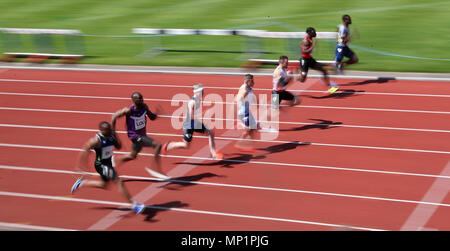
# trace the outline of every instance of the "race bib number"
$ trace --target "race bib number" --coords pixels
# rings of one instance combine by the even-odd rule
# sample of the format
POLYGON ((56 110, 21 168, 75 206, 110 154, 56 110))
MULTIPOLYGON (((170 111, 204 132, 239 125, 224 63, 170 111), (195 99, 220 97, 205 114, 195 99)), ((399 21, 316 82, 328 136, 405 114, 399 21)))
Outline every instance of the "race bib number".
POLYGON ((138 117, 131 117, 134 119, 135 125, 135 130, 139 130, 145 127, 146 125, 146 114, 145 112, 142 116, 138 117))
POLYGON ((112 157, 113 153, 113 147, 115 146, 106 146, 108 147, 103 147, 102 150, 102 159, 108 159, 112 157))

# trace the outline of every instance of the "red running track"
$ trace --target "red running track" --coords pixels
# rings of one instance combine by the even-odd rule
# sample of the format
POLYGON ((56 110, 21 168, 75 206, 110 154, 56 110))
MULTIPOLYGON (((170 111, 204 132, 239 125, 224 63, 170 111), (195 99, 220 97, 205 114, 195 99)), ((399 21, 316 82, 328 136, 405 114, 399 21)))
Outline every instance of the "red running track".
MULTIPOLYGON (((175 94, 190 94, 192 84, 199 82, 210 88, 206 92, 217 94, 225 100, 225 94, 235 94, 242 81, 239 76, 128 73, 27 70, 8 70, 0 73, 0 148, 3 153, 0 157, 0 224, 13 223, 19 226, 34 226, 81 230, 336 230, 347 228, 358 230, 450 230, 450 198, 448 194, 450 175, 450 101, 450 86, 448 82, 395 81, 379 82, 367 80, 343 79, 336 80, 346 92, 333 95, 323 94, 324 86, 316 79, 310 79, 304 84, 294 84, 291 89, 301 90, 302 103, 299 107, 291 108, 281 117, 280 133, 276 139, 258 141, 254 145, 261 151, 254 153, 242 153, 231 147, 241 131, 232 129, 216 129, 217 143, 227 159, 222 161, 209 160, 206 138, 195 135, 191 149, 174 151, 162 157, 163 168, 176 179, 170 183, 156 182, 142 168, 149 163, 152 151, 146 149, 136 161, 127 163, 119 171, 131 193, 149 206, 143 215, 136 216, 124 208, 124 201, 113 185, 107 191, 83 188, 70 196, 70 188, 76 176, 72 173, 80 146, 93 135, 99 120, 110 120, 111 113, 130 104, 129 96, 132 91, 141 91, 152 109, 161 106, 165 115, 169 116, 183 105, 171 106, 170 102, 175 94)), ((181 139, 181 131, 170 126, 170 117, 161 117, 147 125, 150 136, 162 142, 181 139)), ((256 77, 256 94, 270 93, 271 77, 256 77)), ((121 131, 120 136, 126 144, 118 156, 130 150, 130 144, 121 131)), ((119 130, 124 131, 124 121, 119 121, 119 130)))

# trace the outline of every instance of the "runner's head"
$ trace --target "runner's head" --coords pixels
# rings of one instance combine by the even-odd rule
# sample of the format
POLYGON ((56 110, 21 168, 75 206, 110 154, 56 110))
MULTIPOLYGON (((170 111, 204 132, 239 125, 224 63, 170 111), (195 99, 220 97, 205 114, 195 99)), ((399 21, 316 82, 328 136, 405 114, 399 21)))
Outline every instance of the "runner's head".
POLYGON ((347 15, 343 15, 342 18, 344 24, 347 25, 352 24, 351 18, 350 16, 346 14, 347 15))
POLYGON ((144 104, 142 103, 144 103, 142 94, 138 92, 133 92, 131 96, 131 98, 135 106, 139 108, 140 107, 144 104))
POLYGON ((306 32, 310 38, 316 37, 316 32, 314 28, 312 27, 308 27, 306 30, 306 32))
POLYGON ((254 79, 252 74, 248 74, 244 75, 244 82, 248 87, 252 88, 254 85, 254 79))
POLYGON ((111 124, 105 121, 103 121, 99 123, 99 130, 102 135, 106 137, 107 137, 111 136, 112 132, 112 129, 111 124))
POLYGON ((196 84, 193 86, 193 90, 194 96, 199 97, 203 96, 204 92, 204 87, 203 85, 199 83, 200 84, 196 84))
POLYGON ((288 66, 288 57, 283 55, 279 57, 279 64, 282 68, 286 69, 288 66))

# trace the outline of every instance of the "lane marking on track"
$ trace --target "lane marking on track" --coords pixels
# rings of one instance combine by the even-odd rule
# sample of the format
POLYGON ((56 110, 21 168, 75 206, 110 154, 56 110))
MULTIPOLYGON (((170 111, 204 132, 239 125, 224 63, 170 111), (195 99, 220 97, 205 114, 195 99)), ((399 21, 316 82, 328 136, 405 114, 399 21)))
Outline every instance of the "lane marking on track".
MULTIPOLYGON (((392 112, 401 112, 420 113, 443 114, 450 114, 450 112, 444 111, 435 111, 413 110, 395 109, 373 108, 349 107, 324 106, 315 106, 301 105, 291 106, 294 108, 306 108, 327 109, 354 110, 373 111, 392 112)), ((69 98, 99 99, 124 100, 129 100, 129 98, 121 97, 113 97, 93 96, 73 95, 51 94, 22 93, 0 92, 0 95, 12 95, 29 96, 46 97, 69 98)), ((163 102, 187 102, 188 100, 165 99, 146 98, 144 99, 150 101, 163 102)), ((207 103, 210 103, 226 105, 236 105, 236 103, 224 102, 213 102, 207 101, 207 103)), ((289 105, 280 105, 284 107, 289 107, 289 105)), ((266 106, 270 108, 271 104, 268 104, 266 106)))
MULTIPOLYGON (((291 108, 301 108, 324 109, 349 110, 369 111, 386 112, 394 112, 415 113, 438 114, 450 114, 450 111, 441 111, 419 110, 395 109, 375 108, 353 107, 324 106, 310 105, 296 105, 291 108)), ((51 97, 70 98, 103 99, 116 99, 125 100, 125 99, 129 100, 129 98, 115 97, 83 96, 69 95, 45 94, 36 94, 14 93, 8 93, 2 92, 0 95, 13 95, 32 96, 51 97)), ((185 102, 188 100, 163 99, 145 98, 145 100, 159 102, 185 102)), ((212 103, 226 105, 236 105, 236 103, 222 102, 211 102, 207 101, 208 103, 212 103)), ((271 104, 270 104, 265 105, 270 108, 271 104)), ((289 105, 280 105, 286 107, 289 105)))
MULTIPOLYGON (((408 128, 394 127, 378 126, 356 125, 343 124, 325 123, 315 123, 297 122, 279 121, 280 124, 293 125, 302 125, 309 126, 307 125, 324 126, 328 126, 348 128, 370 129, 391 130, 406 131, 429 132, 446 133, 450 133, 450 130, 430 129, 408 128)), ((29 111, 28 108, 14 108, 10 109, 10 107, 0 107, 0 110, 19 110, 25 109, 22 111, 29 111)), ((57 112, 61 110, 55 110, 41 109, 37 110, 36 109, 30 111, 42 112, 57 112)), ((159 115, 163 118, 183 118, 180 116, 175 116, 159 115)), ((227 119, 215 118, 216 120, 231 121, 238 121, 235 119, 227 119)), ((105 114, 109 115, 114 113, 109 113, 99 112, 99 114, 105 114)), ((271 121, 262 121, 262 123, 268 123, 271 121)), ((71 111, 74 113, 77 113, 81 111, 71 111)), ((9 124, 4 124, 2 125, 6 126, 9 124)), ((21 125, 16 125, 19 126, 21 125)))
MULTIPOLYGON (((228 213, 212 211, 191 209, 179 208, 170 208, 166 207, 156 206, 147 205, 147 208, 162 210, 189 213, 222 216, 242 218, 260 220, 273 221, 293 223, 310 225, 314 225, 330 227, 337 228, 349 228, 358 230, 377 231, 387 231, 385 230, 372 228, 353 226, 346 226, 342 225, 319 222, 299 220, 270 217, 249 215, 242 214, 228 213)), ((57 196, 52 196, 39 194, 17 193, 16 192, 0 191, 0 196, 23 197, 23 198, 48 199, 58 200, 70 202, 86 203, 107 205, 123 207, 129 207, 129 203, 124 203, 108 201, 87 199, 75 198, 68 198, 57 196)))
MULTIPOLYGON (((373 146, 348 145, 344 144, 334 144, 328 143, 308 142, 289 141, 269 140, 250 140, 255 142, 272 143, 277 143, 301 145, 316 146, 332 147, 353 148, 375 150, 402 151, 407 152, 429 153, 436 154, 450 154, 449 150, 447 151, 427 150, 423 149, 396 148, 391 147, 373 146)), ((83 131, 92 131, 87 129, 68 128, 48 127, 34 127, 34 129, 64 130, 83 131)), ((175 137, 180 137, 180 134, 156 133, 147 133, 150 135, 164 136, 175 137)), ((223 137, 219 136, 216 139, 232 141, 240 140, 236 137, 223 137)), ((11 125, 5 124, 0 124, 0 127, 12 127, 11 125)), ((19 124, 18 128, 24 128, 27 126, 20 126, 19 124)), ((203 136, 197 136, 200 138, 206 138, 203 136)), ((124 133, 126 132, 120 131, 118 133, 124 133)), ((32 128, 31 126, 27 128, 32 128)))
MULTIPOLYGON (((438 208, 438 206, 431 204, 418 204, 414 210, 403 225, 400 230, 405 231, 430 230, 429 228, 425 228, 425 226, 430 219, 434 214, 438 208)), ((432 201, 436 203, 441 203, 446 197, 450 190, 450 180, 448 179, 436 178, 436 179, 423 197, 422 201, 432 201)), ((450 175, 450 160, 441 173, 442 176, 446 176, 450 175)))
MULTIPOLYGON (((244 185, 232 184, 209 182, 194 181, 178 180, 174 178, 164 183, 155 183, 155 185, 160 186, 163 184, 172 183, 182 183, 229 188, 235 188, 267 191, 284 192, 293 193, 310 194, 324 196, 329 196, 349 198, 369 200, 387 201, 390 202, 406 203, 422 205, 427 205, 435 207, 443 206, 444 207, 450 207, 450 204, 447 204, 439 202, 431 202, 423 200, 419 201, 400 199, 358 195, 324 192, 305 190, 267 187, 244 185)), ((74 171, 48 169, 27 167, 23 167, 4 165, 0 165, 0 169, 23 171, 40 172, 47 173, 68 174, 72 175, 78 173, 74 171)), ((146 180, 163 181, 163 179, 149 177, 120 175, 121 178, 131 179, 146 180)), ((98 173, 91 173, 86 174, 94 176, 99 176, 98 173)), ((60 196, 67 198, 73 198, 73 196, 60 196)), ((450 181, 450 175, 445 177, 450 181)), ((193 169, 191 166, 188 171, 193 169)))
POLYGON ((26 224, 10 223, 4 222, 0 222, 0 229, 5 230, 16 230, 35 231, 78 231, 78 230, 62 228, 49 227, 43 226, 32 225, 26 224))
MULTIPOLYGON (((183 88, 192 89, 192 85, 181 85, 175 84, 171 85, 163 84, 159 84, 119 83, 93 82, 64 81, 44 80, 33 80, 11 79, 0 79, 0 82, 20 82, 20 84, 31 84, 35 83, 52 84, 57 84, 66 85, 70 84, 77 85, 89 85, 112 86, 122 86, 145 87, 154 87, 177 88, 183 88)), ((351 93, 357 94, 380 95, 406 96, 419 97, 450 98, 450 95, 446 94, 431 94, 409 93, 400 93, 378 92, 351 92, 343 90, 335 92, 340 94, 351 93)), ((239 90, 239 87, 215 86, 206 86, 205 89, 233 90, 239 90)), ((324 91, 316 90, 295 89, 293 86, 288 91, 295 92, 318 93, 324 94, 324 91)), ((272 91, 272 89, 264 88, 254 88, 253 91, 272 91)), ((352 86, 341 86, 341 88, 348 88, 352 86)))
MULTIPOLYGON (((128 69, 96 68, 74 67, 67 66, 63 67, 43 66, 0 66, 0 69, 8 69, 31 70, 45 70, 50 71, 54 70, 71 71, 77 71, 81 72, 85 71, 92 72, 118 72, 141 73, 155 73, 178 74, 207 75, 221 75, 238 76, 242 76, 245 72, 210 71, 188 70, 168 70, 158 69, 154 70, 148 69, 144 69, 140 70, 136 69, 128 69)), ((450 81, 450 78, 442 77, 391 77, 398 80, 430 81, 445 82, 450 81)), ((328 76, 334 78, 349 79, 378 79, 379 76, 348 75, 347 75, 330 75, 328 76)), ((272 73, 262 73, 254 72, 253 75, 256 76, 272 76, 272 73)), ((320 74, 311 74, 307 76, 310 78, 321 78, 324 77, 320 74)))
MULTIPOLYGON (((224 159, 219 162, 243 163, 256 164, 278 166, 301 167, 332 170, 347 171, 362 172, 382 174, 395 175, 415 176, 420 177, 445 178, 450 178, 449 176, 434 175, 430 174, 411 173, 403 172, 387 171, 364 169, 350 168, 346 168, 329 166, 309 165, 305 164, 287 163, 265 162, 261 161, 251 161, 231 159, 224 159)), ((14 144, 0 143, 0 147, 12 147, 17 148, 38 149, 51 150, 74 151, 78 152, 82 150, 77 148, 61 147, 42 146, 32 145, 24 145, 14 144)), ((213 159, 204 157, 183 156, 171 155, 160 155, 161 157, 174 158, 186 159, 197 160, 201 160, 218 161, 213 159)), ((153 156, 153 154, 147 153, 140 153, 140 155, 145 156, 153 156)), ((115 151, 115 154, 130 154, 127 152, 115 151)))

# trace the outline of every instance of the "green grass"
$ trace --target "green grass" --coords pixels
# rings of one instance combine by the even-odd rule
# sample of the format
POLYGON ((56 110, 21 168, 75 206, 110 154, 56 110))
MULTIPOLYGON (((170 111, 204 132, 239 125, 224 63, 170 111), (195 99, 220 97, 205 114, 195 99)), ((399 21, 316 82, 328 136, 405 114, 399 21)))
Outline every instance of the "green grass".
MULTIPOLYGON (((164 1, 144 0, 49 0, 43 1, 21 0, 1 0, 0 27, 78 29, 88 35, 132 35, 131 29, 140 27, 149 28, 228 28, 251 27, 273 31, 304 31, 307 26, 315 27, 317 31, 335 31, 343 14, 351 14, 353 21, 352 30, 359 32, 359 38, 353 40, 351 44, 360 59, 360 63, 350 67, 356 70, 428 72, 450 72, 450 61, 425 60, 378 54, 364 50, 366 48, 401 55, 442 59, 450 59, 450 1, 420 0, 416 1, 354 0, 339 1, 331 0, 311 1, 295 0, 285 1, 263 0, 256 1, 246 0, 168 0, 164 1)), ((179 52, 166 52, 153 57, 146 57, 142 55, 145 50, 142 38, 132 37, 115 38, 109 37, 90 37, 84 37, 87 58, 81 62, 91 64, 205 66, 235 67, 243 63, 242 55, 235 53, 179 52)), ((159 38, 161 43, 165 48, 176 50, 196 50, 241 51, 244 43, 240 37, 210 36, 168 36, 159 38)), ((276 58, 281 54, 287 54, 285 39, 264 39, 264 47, 266 51, 274 53, 260 56, 264 58, 276 58)), ((334 44, 320 41, 314 55, 317 59, 332 60, 334 44)), ((64 52, 62 41, 59 37, 56 41, 57 52, 64 52)), ((33 51, 28 41, 25 49, 33 51)))

